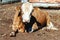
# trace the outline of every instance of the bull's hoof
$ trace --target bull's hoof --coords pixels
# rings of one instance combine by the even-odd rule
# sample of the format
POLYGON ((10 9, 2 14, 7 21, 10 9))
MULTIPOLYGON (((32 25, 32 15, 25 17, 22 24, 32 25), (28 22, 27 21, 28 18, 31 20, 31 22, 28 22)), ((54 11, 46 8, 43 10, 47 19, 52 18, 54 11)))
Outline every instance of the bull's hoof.
POLYGON ((10 35, 10 37, 15 37, 16 35, 16 33, 15 32, 11 32, 10 35))

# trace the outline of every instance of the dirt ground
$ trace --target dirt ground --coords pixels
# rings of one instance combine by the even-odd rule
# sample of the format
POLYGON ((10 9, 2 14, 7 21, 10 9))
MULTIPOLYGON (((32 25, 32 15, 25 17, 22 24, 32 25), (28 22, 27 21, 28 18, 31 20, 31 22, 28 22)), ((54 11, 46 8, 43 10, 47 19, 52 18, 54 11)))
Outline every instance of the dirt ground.
POLYGON ((41 30, 41 29, 35 32, 31 33, 17 33, 16 37, 10 37, 9 34, 12 30, 11 31, 12 20, 13 22, 13 17, 15 13, 15 12, 14 8, 18 5, 20 5, 20 3, 14 3, 12 4, 0 5, 0 40, 60 40, 60 10, 58 9, 42 9, 43 11, 47 11, 49 14, 51 18, 52 23, 53 21, 54 26, 58 28, 59 30, 58 31, 54 31, 50 30, 50 31, 45 30, 41 30))

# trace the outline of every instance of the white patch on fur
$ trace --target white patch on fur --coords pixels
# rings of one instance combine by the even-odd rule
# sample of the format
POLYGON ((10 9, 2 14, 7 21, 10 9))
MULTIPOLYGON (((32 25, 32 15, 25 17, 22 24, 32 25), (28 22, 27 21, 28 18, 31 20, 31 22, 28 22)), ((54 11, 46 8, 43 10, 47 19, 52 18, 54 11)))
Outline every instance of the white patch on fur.
POLYGON ((34 30, 33 29, 28 33, 32 33, 34 30))
POLYGON ((33 5, 30 3, 29 2, 22 4, 22 7, 21 8, 23 13, 22 18, 24 23, 25 21, 28 22, 30 21, 30 17, 32 17, 30 15, 33 9, 33 5))
POLYGON ((47 29, 55 30, 59 30, 55 27, 54 26, 51 21, 50 24, 49 23, 47 29))

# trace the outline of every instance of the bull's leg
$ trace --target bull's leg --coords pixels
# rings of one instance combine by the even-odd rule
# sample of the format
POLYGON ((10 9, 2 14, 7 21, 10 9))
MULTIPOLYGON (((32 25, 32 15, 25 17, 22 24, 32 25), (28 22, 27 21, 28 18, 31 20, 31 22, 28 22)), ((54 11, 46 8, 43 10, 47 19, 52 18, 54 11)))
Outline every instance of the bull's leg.
POLYGON ((12 28, 13 31, 10 33, 10 36, 15 36, 16 34, 17 29, 18 31, 18 26, 20 21, 20 17, 18 17, 19 13, 19 10, 16 10, 16 12, 14 16, 12 28))
POLYGON ((12 31, 13 30, 10 35, 11 36, 15 36, 16 34, 16 32, 18 29, 20 21, 19 17, 15 18, 14 19, 12 27, 12 31))
POLYGON ((36 23, 37 22, 35 22, 32 27, 31 31, 28 33, 32 33, 34 31, 38 29, 38 27, 36 23))
POLYGON ((51 23, 50 17, 51 16, 47 15, 47 29, 55 30, 59 30, 55 27, 54 26, 52 22, 51 23))
POLYGON ((46 29, 51 30, 58 30, 56 27, 55 28, 52 22, 51 22, 50 17, 47 12, 46 15, 47 27, 44 27, 42 30, 46 29))
POLYGON ((48 26, 47 29, 55 30, 59 30, 55 27, 54 26, 52 22, 50 22, 50 23, 46 25, 48 26))
POLYGON ((20 32, 25 32, 25 29, 23 28, 21 28, 17 31, 20 32))
POLYGON ((18 29, 17 25, 12 25, 12 30, 13 30, 10 34, 11 38, 13 36, 16 36, 16 33, 18 29))
POLYGON ((22 22, 19 26, 18 31, 19 32, 25 32, 25 26, 22 22))

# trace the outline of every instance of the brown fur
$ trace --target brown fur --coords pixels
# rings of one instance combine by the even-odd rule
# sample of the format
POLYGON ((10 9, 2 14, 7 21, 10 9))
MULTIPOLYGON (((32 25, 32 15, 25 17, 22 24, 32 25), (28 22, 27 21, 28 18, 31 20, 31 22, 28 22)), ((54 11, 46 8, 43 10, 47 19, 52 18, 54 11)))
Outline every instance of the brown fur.
MULTIPOLYGON (((16 31, 18 30, 18 32, 25 32, 25 25, 22 21, 22 14, 23 12, 21 10, 21 6, 17 6, 15 9, 16 12, 15 13, 12 26, 12 30, 15 32, 11 32, 11 34, 9 35, 14 36, 16 31)), ((35 18, 35 20, 41 24, 42 27, 45 23, 49 28, 51 26, 49 25, 51 21, 50 18, 49 14, 45 11, 40 10, 40 8, 36 7, 33 9, 33 11, 31 15, 35 18)), ((33 22, 32 29, 34 29, 30 32, 32 32, 37 29, 38 29, 36 21, 34 24, 33 22)), ((57 28, 53 29, 53 30, 57 30, 55 29, 57 28)), ((31 21, 31 23, 32 23, 32 22, 31 21)), ((30 25, 30 24, 29 23, 29 25, 30 25)), ((53 28, 54 28, 54 27, 53 26, 53 28)))
MULTIPOLYGON (((36 21, 41 24, 41 26, 44 26, 45 23, 47 27, 46 28, 44 27, 42 30, 44 30, 44 29, 48 29, 48 30, 58 30, 58 28, 54 27, 53 23, 51 22, 50 17, 49 15, 48 12, 40 10, 40 8, 36 7, 33 9, 32 15, 36 19, 36 21)), ((32 26, 32 30, 34 31, 35 29, 37 29, 37 26, 35 27, 35 26, 32 26)), ((36 25, 36 23, 33 24, 36 25)), ((39 28, 40 28, 40 25, 39 28)), ((42 27, 41 28, 42 28, 42 27)))
POLYGON ((32 14, 36 19, 40 24, 41 22, 41 26, 42 25, 46 23, 48 24, 50 22, 50 18, 48 14, 48 13, 43 11, 38 8, 34 8, 34 10, 32 14))
MULTIPOLYGON (((32 13, 32 16, 35 17, 36 21, 40 23, 42 27, 43 26, 46 24, 48 27, 49 25, 47 24, 50 24, 51 20, 50 21, 50 17, 48 13, 48 12, 40 10, 40 8, 36 7, 35 7, 32 13)), ((37 26, 35 26, 37 27, 33 26, 37 24, 35 22, 32 27, 33 30, 38 29, 37 26)))
MULTIPOLYGON (((21 11, 20 6, 17 6, 15 10, 16 10, 16 12, 14 16, 13 25, 12 28, 15 31, 18 29, 19 32, 24 32, 25 31, 25 25, 23 24, 23 22, 22 22, 22 17, 21 16, 22 16, 22 11, 21 11), (21 12, 20 15, 19 15, 19 12, 21 12), (19 15, 19 16, 18 15, 19 15)), ((44 12, 40 10, 40 8, 37 8, 37 7, 33 9, 32 16, 34 16, 37 22, 41 23, 41 26, 43 26, 45 24, 48 25, 50 23, 50 18, 47 12, 44 12)), ((36 22, 33 24, 32 29, 38 29, 36 22)))
POLYGON ((24 32, 25 30, 25 26, 22 21, 21 13, 19 12, 21 12, 20 7, 21 6, 18 6, 15 8, 16 12, 14 16, 14 18, 12 28, 15 32, 16 31, 18 30, 18 32, 24 32))

